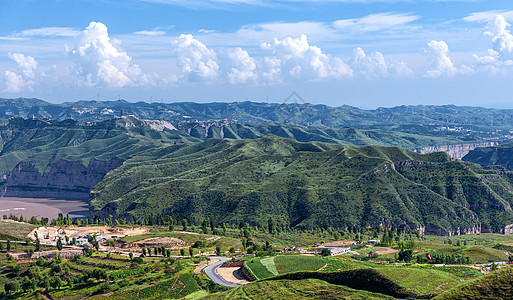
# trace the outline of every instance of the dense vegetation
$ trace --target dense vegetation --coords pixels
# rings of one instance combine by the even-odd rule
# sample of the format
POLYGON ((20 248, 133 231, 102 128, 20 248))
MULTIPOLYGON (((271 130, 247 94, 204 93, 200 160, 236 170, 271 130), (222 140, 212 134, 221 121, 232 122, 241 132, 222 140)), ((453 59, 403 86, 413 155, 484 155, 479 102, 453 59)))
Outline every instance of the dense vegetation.
POLYGON ((91 206, 98 211, 104 208, 104 213, 125 217, 145 218, 150 214, 171 214, 179 218, 189 216, 197 223, 207 217, 215 218, 219 222, 237 224, 242 221, 255 225, 267 225, 269 219, 286 226, 315 227, 361 227, 382 225, 403 224, 411 228, 422 228, 430 234, 453 234, 477 232, 481 229, 499 232, 507 224, 513 223, 513 213, 508 208, 513 202, 513 177, 498 171, 482 169, 472 164, 453 160, 444 153, 418 154, 400 148, 371 146, 361 148, 340 146, 324 143, 302 143, 274 136, 253 140, 227 140, 213 139, 194 145, 175 145, 147 152, 125 162, 123 166, 109 173, 92 191, 91 206))

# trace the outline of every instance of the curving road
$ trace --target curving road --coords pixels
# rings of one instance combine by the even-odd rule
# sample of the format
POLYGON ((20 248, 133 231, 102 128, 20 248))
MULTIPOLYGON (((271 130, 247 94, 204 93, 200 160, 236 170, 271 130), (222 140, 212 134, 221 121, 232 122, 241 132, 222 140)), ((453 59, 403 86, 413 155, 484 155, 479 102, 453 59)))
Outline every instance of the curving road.
POLYGON ((216 272, 219 267, 225 262, 230 260, 230 258, 218 256, 211 256, 208 258, 213 259, 219 259, 220 261, 211 265, 207 266, 204 270, 205 274, 217 284, 229 287, 237 287, 242 286, 237 284, 231 283, 227 281, 219 275, 216 272))

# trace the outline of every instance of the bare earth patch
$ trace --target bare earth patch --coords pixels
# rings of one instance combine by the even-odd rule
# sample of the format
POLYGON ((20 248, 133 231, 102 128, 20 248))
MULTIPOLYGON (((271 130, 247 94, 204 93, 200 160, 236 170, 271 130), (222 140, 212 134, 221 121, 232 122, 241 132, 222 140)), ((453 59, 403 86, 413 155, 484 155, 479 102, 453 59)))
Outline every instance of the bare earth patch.
POLYGON ((188 245, 186 242, 180 239, 168 237, 153 237, 155 238, 150 238, 140 241, 134 243, 129 246, 130 247, 157 247, 164 246, 169 249, 179 249, 184 247, 188 245))
POLYGON ((399 250, 391 248, 385 247, 381 247, 381 249, 377 251, 374 252, 378 254, 380 255, 385 254, 390 254, 399 252, 399 250))
POLYGON ((219 274, 224 279, 229 282, 232 283, 243 285, 250 283, 250 282, 244 279, 240 271, 240 267, 221 267, 217 269, 217 274, 219 274))
POLYGON ((85 236, 92 233, 100 233, 103 237, 108 238, 129 236, 140 235, 149 233, 149 229, 145 227, 127 228, 104 226, 53 226, 37 227, 26 236, 34 240, 36 231, 37 234, 42 243, 49 244, 55 244, 60 237, 63 241, 65 236, 67 236, 71 239, 74 237, 85 236), (49 239, 44 238, 49 234, 49 239))
POLYGON ((18 238, 23 238, 32 231, 35 226, 26 223, 22 223, 7 219, 8 220, 1 220, 0 223, 0 232, 4 234, 7 234, 13 236, 20 237, 18 238))
POLYGON ((330 242, 323 245, 326 246, 333 247, 344 246, 349 246, 352 244, 350 243, 355 243, 354 239, 349 241, 340 241, 330 242))
POLYGON ((195 268, 194 273, 197 274, 201 274, 202 270, 206 267, 210 265, 214 264, 220 260, 217 259, 210 259, 203 261, 199 263, 199 265, 195 268))

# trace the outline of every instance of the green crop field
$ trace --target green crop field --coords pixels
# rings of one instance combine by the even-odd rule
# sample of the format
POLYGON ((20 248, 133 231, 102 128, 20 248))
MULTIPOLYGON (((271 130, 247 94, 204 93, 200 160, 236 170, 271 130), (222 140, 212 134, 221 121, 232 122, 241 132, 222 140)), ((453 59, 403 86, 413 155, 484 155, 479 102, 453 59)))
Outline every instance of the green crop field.
POLYGON ((292 272, 303 271, 314 271, 318 270, 323 267, 326 263, 323 259, 316 256, 311 256, 289 255, 282 255, 275 257, 274 261, 277 270, 279 274, 283 274, 292 272))
POLYGON ((504 250, 500 250, 487 247, 477 246, 472 246, 462 250, 463 254, 470 257, 471 260, 477 263, 487 263, 493 261, 507 261, 508 257, 504 250))
POLYGON ((274 261, 275 257, 267 257, 261 259, 260 262, 268 271, 274 275, 278 275, 277 267, 276 266, 274 261))
POLYGON ((261 262, 262 258, 256 258, 254 259, 248 260, 244 262, 244 265, 248 271, 258 280, 263 279, 277 275, 275 274, 274 274, 261 262))
POLYGON ((327 264, 327 262, 321 258, 316 256, 290 255, 280 255, 275 257, 257 258, 252 259, 245 262, 245 267, 258 279, 265 279, 280 274, 302 271, 314 271, 318 270, 327 264))
POLYGON ((365 263, 365 265, 361 263, 352 261, 345 259, 341 259, 337 257, 333 257, 329 256, 328 257, 324 257, 322 258, 327 264, 323 271, 326 272, 344 271, 351 270, 359 269, 367 267, 365 263))

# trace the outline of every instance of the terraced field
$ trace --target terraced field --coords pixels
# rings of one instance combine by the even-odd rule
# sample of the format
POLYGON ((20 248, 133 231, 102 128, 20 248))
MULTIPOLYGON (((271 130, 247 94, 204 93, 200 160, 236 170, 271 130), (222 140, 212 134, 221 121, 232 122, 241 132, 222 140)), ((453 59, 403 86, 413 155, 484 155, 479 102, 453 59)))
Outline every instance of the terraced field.
POLYGON ((326 261, 321 258, 314 256, 290 255, 280 255, 275 257, 257 258, 246 261, 244 265, 256 279, 260 280, 281 274, 302 271, 316 271, 326 265, 326 261))

